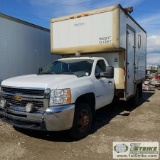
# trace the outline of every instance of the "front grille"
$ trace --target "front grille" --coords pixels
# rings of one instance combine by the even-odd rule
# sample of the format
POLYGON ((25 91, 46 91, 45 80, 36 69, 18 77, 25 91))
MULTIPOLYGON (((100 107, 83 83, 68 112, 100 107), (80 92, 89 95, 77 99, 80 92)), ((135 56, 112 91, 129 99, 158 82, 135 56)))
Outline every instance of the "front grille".
POLYGON ((30 89, 15 88, 3 87, 2 88, 3 92, 8 93, 13 95, 17 94, 24 95, 39 96, 44 96, 44 90, 30 89))
POLYGON ((8 104, 15 106, 18 106, 25 107, 27 103, 31 103, 35 106, 33 107, 37 107, 40 108, 44 106, 43 101, 39 101, 33 100, 29 99, 31 100, 22 100, 24 99, 20 100, 16 100, 12 97, 14 96, 5 96, 5 98, 8 104))
POLYGON ((2 97, 6 100, 9 105, 10 106, 15 107, 19 107, 23 110, 26 106, 28 103, 32 103, 35 108, 38 109, 42 110, 45 109, 46 106, 48 106, 48 99, 45 99, 45 90, 41 89, 32 89, 22 88, 18 88, 2 86, 2 97))

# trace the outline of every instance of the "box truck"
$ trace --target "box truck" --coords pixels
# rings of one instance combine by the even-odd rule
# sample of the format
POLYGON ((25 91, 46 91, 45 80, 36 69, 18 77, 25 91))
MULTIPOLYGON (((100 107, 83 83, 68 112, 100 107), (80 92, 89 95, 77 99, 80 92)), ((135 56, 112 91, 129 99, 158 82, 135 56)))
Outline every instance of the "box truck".
POLYGON ((12 77, 26 74, 37 73, 39 68, 39 67, 43 67, 45 66, 52 61, 52 60, 57 58, 57 56, 53 55, 52 56, 49 47, 50 49, 50 30, 30 23, 11 17, 0 13, 0 82, 5 79, 12 77))
POLYGON ((37 75, 29 75, 8 79, 3 81, 1 87, 1 106, 0 113, 5 121, 17 127, 41 130, 54 131, 68 130, 70 135, 74 138, 78 139, 86 137, 91 127, 91 124, 95 116, 96 110, 111 103, 114 98, 126 101, 131 100, 135 105, 142 93, 142 83, 145 78, 146 58, 146 32, 130 15, 121 5, 114 6, 63 17, 51 19, 51 50, 53 54, 61 55, 62 58, 52 62, 37 75))

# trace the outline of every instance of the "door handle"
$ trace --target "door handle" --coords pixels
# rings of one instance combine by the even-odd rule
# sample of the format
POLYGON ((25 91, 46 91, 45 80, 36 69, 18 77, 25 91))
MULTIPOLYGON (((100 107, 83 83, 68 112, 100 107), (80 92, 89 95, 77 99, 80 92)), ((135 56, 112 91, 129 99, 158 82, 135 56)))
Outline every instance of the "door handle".
POLYGON ((109 84, 112 84, 112 81, 108 81, 109 84))

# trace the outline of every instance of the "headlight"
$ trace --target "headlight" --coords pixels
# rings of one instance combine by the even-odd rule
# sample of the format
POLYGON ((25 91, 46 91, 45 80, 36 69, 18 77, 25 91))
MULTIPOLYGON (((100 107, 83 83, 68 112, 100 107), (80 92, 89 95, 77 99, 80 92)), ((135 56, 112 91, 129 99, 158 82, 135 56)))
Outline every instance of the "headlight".
POLYGON ((51 90, 50 95, 50 106, 58 105, 69 104, 71 103, 71 90, 69 89, 62 89, 60 90, 51 90))

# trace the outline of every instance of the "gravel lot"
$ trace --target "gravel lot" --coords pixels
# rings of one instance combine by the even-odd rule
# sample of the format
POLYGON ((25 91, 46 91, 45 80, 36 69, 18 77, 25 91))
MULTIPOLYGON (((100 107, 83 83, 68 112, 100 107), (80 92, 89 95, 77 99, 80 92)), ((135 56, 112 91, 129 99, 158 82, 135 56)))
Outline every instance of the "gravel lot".
POLYGON ((40 132, 16 129, 11 126, 0 120, 0 160, 53 160, 90 160, 90 159, 95 160, 99 159, 102 160, 106 159, 107 160, 113 159, 112 156, 112 143, 115 141, 128 141, 126 142, 135 141, 156 141, 160 142, 160 90, 156 90, 155 92, 144 92, 143 97, 140 102, 137 108, 132 108, 130 115, 124 116, 120 114, 124 109, 125 103, 118 104, 114 104, 105 107, 97 112, 95 123, 92 127, 91 133, 85 138, 81 140, 77 141, 73 141, 67 136, 66 132, 40 132))

